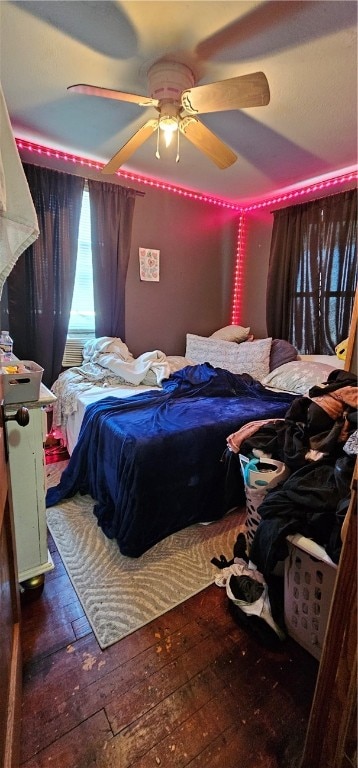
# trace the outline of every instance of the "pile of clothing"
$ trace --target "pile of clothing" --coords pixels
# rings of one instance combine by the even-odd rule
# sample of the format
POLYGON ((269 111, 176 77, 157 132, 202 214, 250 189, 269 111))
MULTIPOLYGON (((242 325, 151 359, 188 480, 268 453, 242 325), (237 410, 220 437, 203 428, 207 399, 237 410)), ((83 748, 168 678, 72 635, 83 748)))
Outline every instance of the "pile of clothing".
POLYGON ((285 463, 291 473, 284 483, 268 491, 258 510, 261 520, 256 530, 250 549, 250 559, 267 579, 279 561, 284 560, 288 553, 286 535, 297 533, 312 539, 325 548, 334 563, 338 563, 341 547, 341 527, 349 505, 351 483, 358 447, 357 417, 358 407, 357 375, 341 370, 334 370, 330 374, 326 383, 312 388, 307 395, 294 399, 284 419, 269 422, 249 424, 227 439, 229 448, 248 456, 269 456, 285 463))
POLYGON ((281 608, 277 597, 277 584, 267 584, 263 576, 249 558, 247 554, 247 544, 245 534, 240 531, 234 546, 232 560, 228 561, 223 554, 219 559, 215 557, 210 561, 222 571, 215 579, 215 584, 226 589, 229 607, 234 619, 241 625, 253 631, 266 646, 273 648, 286 638, 285 630, 281 608))
POLYGON ((298 533, 324 547, 333 562, 338 563, 341 549, 341 529, 350 501, 352 476, 358 451, 358 396, 357 375, 339 369, 331 372, 326 383, 312 388, 307 394, 294 399, 284 418, 250 422, 227 438, 227 449, 223 458, 227 463, 230 488, 233 481, 233 459, 241 457, 265 459, 269 457, 285 464, 290 474, 282 482, 269 489, 257 510, 260 520, 250 545, 247 536, 240 532, 234 548, 234 558, 228 562, 223 555, 211 560, 222 572, 214 581, 219 586, 225 587, 231 611, 235 619, 254 631, 266 645, 285 638, 285 626, 283 614, 283 579, 276 575, 278 564, 288 556, 287 535, 298 533))

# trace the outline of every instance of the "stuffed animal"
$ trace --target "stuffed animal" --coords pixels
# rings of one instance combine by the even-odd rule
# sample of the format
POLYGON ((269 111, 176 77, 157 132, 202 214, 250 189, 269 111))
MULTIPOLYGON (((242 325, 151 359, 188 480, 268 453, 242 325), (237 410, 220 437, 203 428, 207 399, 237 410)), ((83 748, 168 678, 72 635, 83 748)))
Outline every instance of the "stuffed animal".
POLYGON ((338 344, 335 348, 335 352, 338 358, 342 360, 346 360, 346 355, 348 340, 348 338, 338 344))

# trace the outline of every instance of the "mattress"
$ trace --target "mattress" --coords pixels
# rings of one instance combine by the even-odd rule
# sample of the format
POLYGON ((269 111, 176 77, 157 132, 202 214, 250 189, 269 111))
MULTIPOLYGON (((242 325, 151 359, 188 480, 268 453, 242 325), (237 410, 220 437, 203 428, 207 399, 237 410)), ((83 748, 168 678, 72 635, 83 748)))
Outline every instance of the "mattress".
POLYGON ((71 456, 77 442, 86 407, 111 396, 121 398, 128 398, 152 390, 156 390, 160 391, 160 387, 153 387, 144 385, 136 386, 129 386, 122 385, 101 387, 94 385, 85 391, 78 394, 77 403, 77 410, 67 418, 66 429, 64 436, 68 452, 71 456))

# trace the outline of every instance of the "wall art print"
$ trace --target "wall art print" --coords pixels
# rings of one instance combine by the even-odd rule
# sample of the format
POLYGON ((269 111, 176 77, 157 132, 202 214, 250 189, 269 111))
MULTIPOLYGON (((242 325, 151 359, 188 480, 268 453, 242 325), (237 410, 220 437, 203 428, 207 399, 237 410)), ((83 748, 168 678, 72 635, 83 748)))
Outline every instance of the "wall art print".
POLYGON ((159 281, 159 273, 160 255, 160 251, 151 249, 143 248, 139 248, 140 279, 142 281, 159 281))

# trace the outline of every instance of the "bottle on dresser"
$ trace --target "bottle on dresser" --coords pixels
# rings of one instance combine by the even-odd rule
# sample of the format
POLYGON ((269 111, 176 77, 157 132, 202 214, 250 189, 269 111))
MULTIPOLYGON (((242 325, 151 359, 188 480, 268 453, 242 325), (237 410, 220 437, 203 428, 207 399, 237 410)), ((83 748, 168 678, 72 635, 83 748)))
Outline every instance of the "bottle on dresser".
POLYGON ((0 336, 0 362, 4 362, 12 360, 13 341, 9 334, 8 330, 2 330, 0 336))

